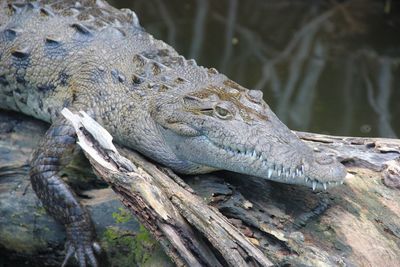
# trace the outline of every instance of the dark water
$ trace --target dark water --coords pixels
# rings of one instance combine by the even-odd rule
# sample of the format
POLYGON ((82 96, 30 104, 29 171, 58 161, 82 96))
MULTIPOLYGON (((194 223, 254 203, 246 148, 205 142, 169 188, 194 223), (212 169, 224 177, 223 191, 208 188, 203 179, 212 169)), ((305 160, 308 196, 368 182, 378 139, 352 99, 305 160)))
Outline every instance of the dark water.
POLYGON ((370 0, 340 1, 260 0, 217 0, 152 0, 118 1, 109 1, 116 7, 128 7, 136 11, 142 25, 157 38, 166 41, 187 57, 194 58, 202 65, 216 68, 244 86, 263 90, 265 99, 282 120, 292 129, 342 135, 396 137, 400 136, 400 2, 393 0, 374 1, 370 0))

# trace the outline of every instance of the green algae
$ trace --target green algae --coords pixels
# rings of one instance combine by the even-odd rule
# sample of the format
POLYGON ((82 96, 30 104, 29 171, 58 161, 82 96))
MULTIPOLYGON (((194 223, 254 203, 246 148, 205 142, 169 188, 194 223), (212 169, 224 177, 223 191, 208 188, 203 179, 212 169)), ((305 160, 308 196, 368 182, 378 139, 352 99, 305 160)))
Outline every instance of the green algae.
POLYGON ((116 223, 124 223, 128 222, 132 219, 132 215, 127 211, 123 208, 121 206, 118 210, 120 211, 118 212, 114 212, 112 213, 112 217, 114 218, 116 223))
POLYGON ((157 241, 150 234, 143 225, 140 225, 139 230, 136 232, 120 228, 118 224, 126 223, 133 219, 132 215, 123 208, 119 208, 118 211, 113 213, 112 215, 117 225, 107 227, 102 236, 101 241, 103 247, 107 252, 109 260, 112 266, 153 266, 158 265, 165 266, 169 266, 172 264, 166 255, 165 255, 157 241))

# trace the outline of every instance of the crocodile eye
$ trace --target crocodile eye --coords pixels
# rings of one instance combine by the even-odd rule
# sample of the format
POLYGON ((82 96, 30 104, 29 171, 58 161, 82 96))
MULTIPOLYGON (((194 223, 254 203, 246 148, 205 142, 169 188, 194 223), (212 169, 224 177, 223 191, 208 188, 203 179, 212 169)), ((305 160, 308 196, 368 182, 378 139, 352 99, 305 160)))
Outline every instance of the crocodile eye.
POLYGON ((218 105, 216 106, 215 107, 215 112, 218 118, 223 119, 228 119, 232 118, 232 115, 230 111, 229 110, 218 105))

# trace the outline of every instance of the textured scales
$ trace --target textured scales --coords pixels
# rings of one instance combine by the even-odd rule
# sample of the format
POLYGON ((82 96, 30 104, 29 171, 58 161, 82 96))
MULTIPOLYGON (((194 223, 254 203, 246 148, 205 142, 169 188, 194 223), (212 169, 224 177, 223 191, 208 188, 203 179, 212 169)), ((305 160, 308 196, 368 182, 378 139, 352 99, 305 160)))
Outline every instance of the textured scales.
POLYGON ((262 92, 244 88, 213 69, 198 66, 194 60, 187 60, 162 41, 156 40, 142 29, 134 12, 127 10, 118 10, 101 1, 44 1, 25 3, 17 1, 10 3, 0 0, 0 108, 18 111, 49 122, 51 126, 34 155, 31 165, 31 179, 33 187, 49 213, 66 226, 68 241, 66 264, 70 256, 76 254, 81 267, 88 262, 97 267, 94 252, 98 246, 94 242, 93 230, 89 216, 69 188, 58 175, 59 170, 68 163, 75 146, 76 136, 71 126, 59 114, 64 106, 76 111, 84 110, 102 124, 114 137, 117 142, 135 149, 153 159, 182 173, 201 173, 224 169, 282 182, 307 185, 313 188, 323 189, 343 182, 346 172, 342 165, 329 156, 316 154, 284 125, 269 108, 262 98, 262 92))

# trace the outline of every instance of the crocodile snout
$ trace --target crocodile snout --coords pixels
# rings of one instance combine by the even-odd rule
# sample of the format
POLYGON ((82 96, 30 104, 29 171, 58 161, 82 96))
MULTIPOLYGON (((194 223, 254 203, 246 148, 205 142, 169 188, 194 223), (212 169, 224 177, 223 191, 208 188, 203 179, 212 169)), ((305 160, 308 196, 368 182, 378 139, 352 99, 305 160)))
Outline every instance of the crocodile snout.
POLYGON ((311 183, 316 183, 316 185, 313 185, 313 188, 317 187, 321 187, 326 188, 327 186, 331 186, 343 183, 347 173, 346 169, 343 164, 342 164, 333 156, 325 154, 317 154, 313 157, 315 158, 310 162, 305 163, 305 174, 309 179, 311 183))

